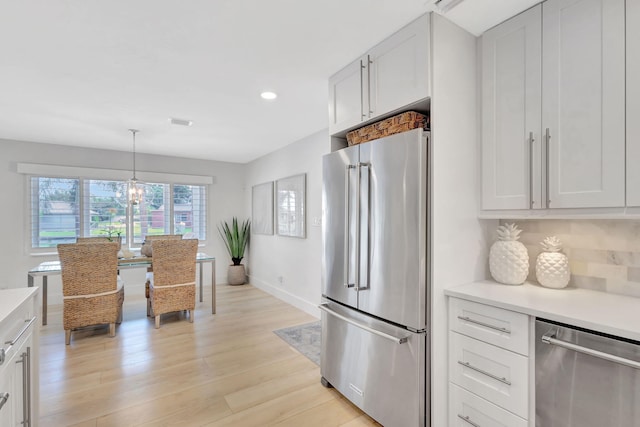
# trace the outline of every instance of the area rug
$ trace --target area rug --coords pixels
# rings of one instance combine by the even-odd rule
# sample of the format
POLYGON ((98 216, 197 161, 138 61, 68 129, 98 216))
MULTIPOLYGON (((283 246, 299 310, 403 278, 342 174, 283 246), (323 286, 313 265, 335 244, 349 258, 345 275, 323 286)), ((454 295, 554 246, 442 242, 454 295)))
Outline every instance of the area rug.
POLYGON ((302 354, 318 365, 320 365, 321 331, 321 321, 275 330, 274 333, 302 354))

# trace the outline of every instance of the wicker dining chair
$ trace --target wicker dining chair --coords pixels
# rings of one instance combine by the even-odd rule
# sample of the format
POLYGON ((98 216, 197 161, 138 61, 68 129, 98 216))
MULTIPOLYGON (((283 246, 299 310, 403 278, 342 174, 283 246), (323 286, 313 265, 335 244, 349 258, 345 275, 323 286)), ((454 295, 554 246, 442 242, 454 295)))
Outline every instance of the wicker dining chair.
POLYGON ((63 327, 65 331, 65 343, 69 345, 72 331, 79 328, 92 325, 109 324, 109 337, 115 337, 115 324, 122 322, 122 307, 124 299, 124 290, 123 283, 118 276, 118 263, 117 258, 118 246, 116 242, 100 242, 96 243, 61 244, 57 246, 61 266, 63 299, 63 327))
POLYGON ((109 237, 105 236, 96 236, 92 237, 77 237, 76 242, 77 243, 85 244, 90 243, 103 243, 112 241, 109 237))
POLYGON ((162 235, 149 235, 145 236, 145 241, 162 240, 180 240, 184 237, 180 234, 166 234, 162 235))
POLYGON ((148 307, 151 316, 155 316, 155 328, 160 328, 160 315, 171 312, 187 310, 190 323, 194 320, 196 288, 195 284, 196 272, 196 259, 198 244, 198 239, 170 240, 154 240, 152 258, 153 272, 148 274, 147 286, 149 290, 148 307))
MULTIPOLYGON (((152 251, 153 245, 153 241, 158 240, 181 240, 183 235, 177 234, 164 234, 162 235, 149 235, 145 236, 145 240, 144 244, 150 246, 152 251)), ((150 316, 149 286, 149 274, 147 274, 147 280, 145 284, 145 295, 147 299, 147 316, 150 316)), ((147 273, 153 273, 153 267, 152 265, 147 268, 147 273)))

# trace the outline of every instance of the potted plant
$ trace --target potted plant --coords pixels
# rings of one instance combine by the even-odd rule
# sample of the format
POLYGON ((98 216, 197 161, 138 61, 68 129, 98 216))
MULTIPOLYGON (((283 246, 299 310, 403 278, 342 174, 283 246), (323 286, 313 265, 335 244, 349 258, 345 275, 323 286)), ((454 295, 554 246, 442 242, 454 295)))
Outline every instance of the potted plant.
POLYGON ((228 273, 228 283, 231 285, 239 285, 246 283, 246 274, 245 267, 241 262, 244 256, 244 253, 249 240, 250 230, 250 220, 245 220, 240 226, 236 217, 234 217, 230 226, 225 220, 221 224, 218 229, 233 263, 229 266, 228 273))

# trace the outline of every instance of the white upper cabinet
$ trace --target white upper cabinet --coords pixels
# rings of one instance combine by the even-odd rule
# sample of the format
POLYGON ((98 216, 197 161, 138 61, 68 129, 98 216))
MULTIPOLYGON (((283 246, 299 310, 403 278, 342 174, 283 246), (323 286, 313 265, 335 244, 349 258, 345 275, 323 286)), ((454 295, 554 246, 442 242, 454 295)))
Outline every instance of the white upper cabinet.
POLYGON ((423 15, 376 46, 360 58, 341 70, 329 79, 329 128, 332 135, 402 108, 429 96, 429 15, 423 15))
MULTIPOLYGON (((486 32, 482 37, 482 209, 490 210, 621 207, 625 205, 625 0, 549 0, 486 32)), ((640 185, 640 174, 632 179, 640 185)))
POLYGON ((625 0, 549 0, 543 3, 543 67, 542 122, 548 151, 546 160, 548 167, 548 208, 602 207, 623 207, 625 203, 625 0))
POLYGON ((387 113, 429 96, 429 23, 428 16, 424 15, 373 48, 367 56, 368 67, 367 71, 369 108, 368 113, 371 118, 387 113))
POLYGON ((330 133, 349 128, 354 123, 359 123, 365 117, 363 109, 365 102, 363 102, 364 90, 362 78, 363 77, 364 65, 361 59, 350 64, 334 75, 329 81, 329 101, 330 133))
POLYGON ((541 200, 542 175, 541 165, 542 147, 540 135, 541 121, 541 6, 537 6, 482 34, 482 42, 482 172, 482 209, 526 209, 542 207, 541 200))
POLYGON ((627 21, 626 32, 627 37, 626 42, 626 60, 627 72, 626 76, 627 88, 626 104, 627 124, 627 206, 640 206, 640 0, 626 0, 626 17, 627 21))

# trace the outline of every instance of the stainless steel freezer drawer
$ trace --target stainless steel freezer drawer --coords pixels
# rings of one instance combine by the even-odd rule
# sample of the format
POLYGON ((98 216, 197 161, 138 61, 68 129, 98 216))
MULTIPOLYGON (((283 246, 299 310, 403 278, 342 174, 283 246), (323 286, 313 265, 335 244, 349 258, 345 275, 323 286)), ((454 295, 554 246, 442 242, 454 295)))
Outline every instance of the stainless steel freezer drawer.
POLYGON ((396 427, 428 426, 427 415, 426 366, 427 346, 426 333, 414 333, 347 308, 338 304, 325 301, 322 307, 322 338, 321 371, 322 377, 326 380, 348 399, 369 415, 386 427, 396 427))

